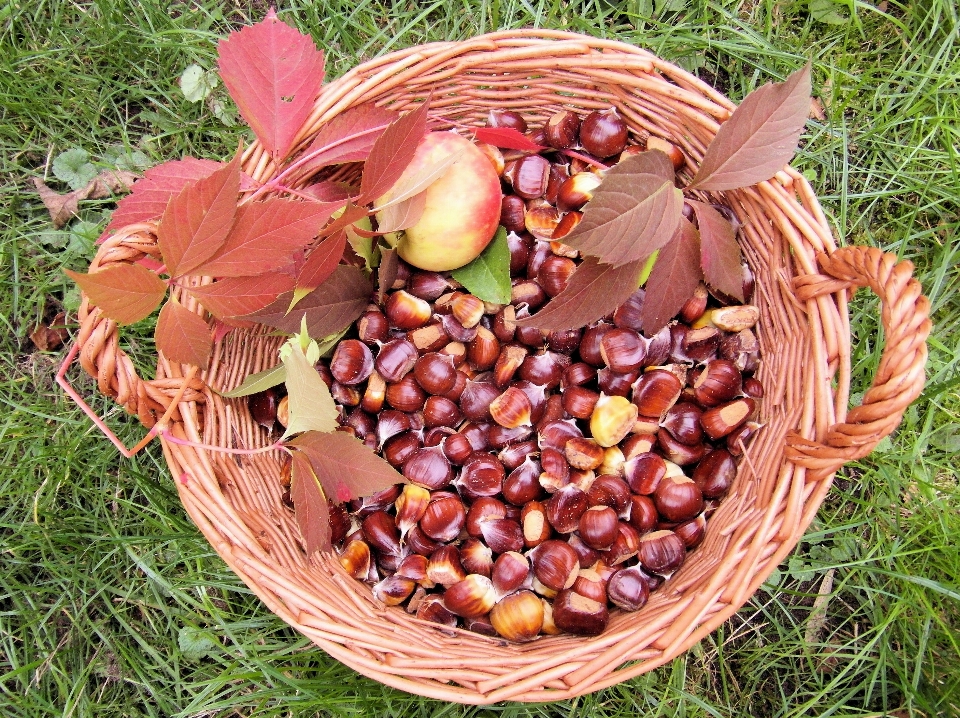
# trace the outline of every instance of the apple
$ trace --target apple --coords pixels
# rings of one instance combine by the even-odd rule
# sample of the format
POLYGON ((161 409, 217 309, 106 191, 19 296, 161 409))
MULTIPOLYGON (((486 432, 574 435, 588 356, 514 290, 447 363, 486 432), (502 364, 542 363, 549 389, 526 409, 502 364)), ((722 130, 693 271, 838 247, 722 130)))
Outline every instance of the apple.
POLYGON ((459 158, 434 182, 425 189, 425 209, 417 223, 405 230, 397 245, 398 255, 411 265, 424 270, 443 271, 455 269, 467 264, 481 253, 494 236, 499 224, 502 195, 499 178, 489 158, 473 143, 452 131, 428 132, 418 145, 412 161, 394 187, 376 203, 381 206, 405 186, 405 182, 421 171, 454 153, 460 153, 459 158))

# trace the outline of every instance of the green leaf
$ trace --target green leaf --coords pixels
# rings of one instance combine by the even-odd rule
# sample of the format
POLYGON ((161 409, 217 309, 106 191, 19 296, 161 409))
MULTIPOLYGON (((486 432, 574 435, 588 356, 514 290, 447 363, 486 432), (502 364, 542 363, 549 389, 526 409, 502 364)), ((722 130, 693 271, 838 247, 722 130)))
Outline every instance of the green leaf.
POLYGON ((85 150, 78 148, 73 148, 58 155, 54 160, 52 166, 53 174, 60 180, 68 184, 72 190, 80 190, 96 177, 97 169, 89 160, 89 155, 85 150))
POLYGON ((484 301, 501 304, 509 303, 511 296, 510 267, 510 254, 508 246, 506 230, 500 226, 491 242, 479 256, 468 264, 451 272, 452 276, 473 294, 484 301))
POLYGON ((188 101, 194 103, 204 100, 220 83, 216 73, 207 70, 196 64, 191 64, 184 70, 179 79, 179 83, 181 90, 188 101))
POLYGON ((834 0, 809 0, 808 7, 810 14, 815 20, 825 24, 838 25, 843 25, 847 24, 851 21, 853 12, 852 3, 834 0))
POLYGON ((287 352, 283 360, 287 375, 285 381, 288 394, 290 420, 283 438, 307 431, 332 432, 338 428, 338 411, 328 388, 313 365, 299 348, 294 347, 292 351, 287 352))
POLYGON ((188 661, 198 661, 204 658, 219 654, 223 650, 218 641, 207 631, 191 626, 183 626, 178 632, 178 644, 181 655, 188 661))
POLYGON ((216 392, 225 398, 237 398, 257 393, 286 382, 286 366, 281 363, 274 367, 255 374, 248 375, 239 386, 228 392, 216 392))

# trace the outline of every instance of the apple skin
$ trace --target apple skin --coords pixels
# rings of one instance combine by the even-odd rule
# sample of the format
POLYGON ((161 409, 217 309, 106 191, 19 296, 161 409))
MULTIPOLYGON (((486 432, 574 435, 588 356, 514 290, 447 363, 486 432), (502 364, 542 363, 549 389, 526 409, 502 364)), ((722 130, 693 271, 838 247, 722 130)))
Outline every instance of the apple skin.
MULTIPOLYGON (((473 143, 452 131, 428 132, 417 146, 413 159, 394 187, 402 188, 406 179, 455 152, 463 153, 425 192, 425 209, 419 221, 405 231, 397 246, 399 256, 414 267, 431 271, 445 271, 459 268, 476 258, 491 241, 499 225, 502 196, 499 178, 489 158, 473 143)), ((377 204, 387 202, 394 193, 391 189, 377 204)))

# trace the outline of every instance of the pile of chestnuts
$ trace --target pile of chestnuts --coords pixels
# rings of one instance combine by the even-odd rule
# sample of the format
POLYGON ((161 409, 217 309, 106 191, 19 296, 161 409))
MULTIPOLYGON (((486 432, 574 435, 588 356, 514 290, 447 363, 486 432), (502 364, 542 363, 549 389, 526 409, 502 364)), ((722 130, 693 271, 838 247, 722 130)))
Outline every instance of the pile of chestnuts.
MULTIPOLYGON (((504 183, 501 223, 509 232, 512 294, 510 305, 493 305, 473 296, 445 273, 424 272, 401 263, 396 281, 381 304, 372 303, 328 359, 316 365, 341 411, 341 429, 357 436, 395 467, 410 481, 333 511, 331 522, 341 564, 349 574, 372 585, 373 594, 386 605, 400 605, 425 620, 518 641, 561 632, 595 636, 606 628, 611 609, 638 610, 703 539, 706 522, 736 476, 738 458, 759 425, 754 421, 764 389, 753 376, 758 366, 757 309, 699 287, 674 322, 650 338, 640 333, 641 288, 605 319, 582 329, 549 333, 515 325, 563 289, 578 264, 577 252, 559 241, 580 220, 580 211, 602 179, 602 166, 629 152, 626 124, 613 109, 580 116, 561 111, 527 136, 550 149, 536 155, 486 148, 504 183)), ((285 421, 285 401, 270 392, 251 397, 251 411, 266 426, 285 421)), ((510 111, 493 111, 489 124, 528 131, 523 117, 510 111)), ((685 161, 679 149, 653 137, 646 146, 666 151, 678 168, 685 161)), ((744 290, 749 302, 753 279, 744 266, 744 290)))

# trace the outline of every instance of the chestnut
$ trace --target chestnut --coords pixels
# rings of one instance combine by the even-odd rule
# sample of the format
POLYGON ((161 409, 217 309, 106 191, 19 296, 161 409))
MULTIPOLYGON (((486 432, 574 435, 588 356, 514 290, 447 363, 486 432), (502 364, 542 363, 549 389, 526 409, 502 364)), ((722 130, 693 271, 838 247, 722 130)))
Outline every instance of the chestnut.
POLYGON ((663 369, 654 369, 644 373, 637 381, 633 388, 632 401, 637 405, 640 416, 660 418, 676 403, 680 396, 682 389, 682 384, 675 374, 663 369))
POLYGON ((402 474, 410 481, 429 490, 435 490, 443 488, 449 485, 452 479, 452 469, 450 463, 439 446, 416 448, 402 464, 402 474))
POLYGON ((514 428, 531 425, 531 403, 526 394, 515 386, 511 386, 493 400, 488 407, 490 415, 496 423, 505 428, 514 428))
POLYGON ((581 124, 579 135, 580 145, 589 153, 602 159, 618 154, 625 149, 627 137, 627 126, 614 107, 605 110, 593 111, 584 118, 581 124))
POLYGON ((566 632, 579 635, 599 635, 606 627, 609 618, 609 614, 606 604, 598 602, 581 595, 570 589, 560 590, 553 602, 553 621, 559 629, 566 632))
POLYGON ((437 352, 429 352, 418 358, 413 367, 413 372, 418 384, 427 392, 434 395, 443 395, 452 390, 456 384, 458 372, 452 357, 437 352))
POLYGON ((528 559, 520 553, 515 551, 509 551, 499 555, 493 564, 491 576, 493 585, 499 597, 505 596, 519 590, 528 582, 530 575, 530 564, 528 559))
MULTIPOLYGON (((502 197, 500 223, 510 233, 524 232, 525 228, 525 218, 526 206, 523 198, 513 194, 502 197)), ((529 250, 523 245, 525 251, 522 264, 517 260, 520 266, 514 267, 514 247, 510 246, 511 254, 511 273, 515 273, 526 264, 526 254, 529 250)), ((508 247, 510 245, 508 236, 508 247)))
POLYGON ((494 606, 496 602, 496 594, 490 578, 477 574, 469 574, 461 581, 449 587, 443 595, 443 603, 446 609, 452 613, 465 618, 478 617, 488 613, 494 606))
POLYGON ((671 522, 683 522, 691 519, 703 510, 704 505, 702 492, 693 480, 683 475, 677 476, 667 476, 657 487, 653 495, 653 500, 659 513, 664 520, 671 522))
POLYGON ((511 110, 493 109, 488 113, 487 120, 487 125, 491 127, 505 127, 514 129, 521 133, 527 133, 527 123, 521 114, 511 110))
POLYGON ((575 550, 567 542, 551 539, 538 545, 530 554, 534 575, 538 581, 548 588, 557 591, 570 587, 574 582, 579 571, 579 558, 575 550))
POLYGON ((553 114, 548 120, 544 127, 545 134, 547 143, 552 147, 559 149, 565 149, 574 146, 577 142, 580 125, 580 118, 575 112, 568 110, 562 110, 553 114))
POLYGON ((546 190, 549 177, 550 162, 540 155, 526 155, 518 160, 513 167, 509 178, 512 184, 515 194, 524 199, 535 199, 541 197, 546 190))
POLYGON ((520 642, 532 640, 539 634, 544 622, 544 609, 540 598, 530 591, 524 590, 507 596, 494 606, 490 612, 490 621, 498 634, 508 640, 520 642))
POLYGON ((394 327, 405 330, 412 330, 424 325, 430 320, 433 312, 432 308, 428 302, 403 290, 399 290, 390 294, 386 301, 385 308, 385 315, 394 327))
POLYGON ((504 481, 502 491, 504 498, 512 504, 521 507, 541 496, 543 492, 538 480, 541 470, 539 462, 528 456, 522 463, 511 471, 504 481))
POLYGON ((636 611, 645 605, 649 597, 649 589, 646 576, 639 567, 635 566, 621 569, 614 574, 610 579, 607 586, 607 594, 610 601, 620 608, 629 611, 636 611))
POLYGON ((540 501, 530 500, 524 504, 521 513, 521 523, 524 541, 524 545, 528 548, 532 548, 538 546, 550 538, 552 531, 550 524, 547 520, 545 507, 540 501))
POLYGON ((419 356, 419 352, 413 343, 404 339, 396 339, 388 342, 380 348, 375 361, 376 370, 387 383, 395 383, 400 381, 414 368, 419 356))
POLYGON ((692 478, 706 498, 720 498, 726 493, 736 476, 737 468, 733 457, 729 451, 719 448, 711 451, 700 461, 693 471, 692 478))
POLYGON ((494 563, 492 550, 480 539, 471 537, 463 541, 460 547, 460 561, 467 573, 471 573, 491 576, 494 563))
POLYGON ((676 570, 683 562, 685 558, 685 547, 682 541, 672 530, 658 530, 643 535, 640 540, 638 555, 641 566, 652 573, 661 574, 669 574, 676 570))
POLYGON ((443 542, 449 542, 457 537, 464 525, 466 518, 466 512, 463 504, 459 497, 453 496, 447 496, 431 501, 419 523, 420 528, 426 536, 436 541, 443 542))
POLYGON ((618 515, 614 510, 606 506, 594 506, 589 508, 581 515, 578 527, 580 537, 587 546, 597 550, 606 550, 610 548, 618 534, 618 515))
POLYGON ((423 600, 418 607, 416 611, 416 618, 446 626, 452 628, 457 625, 457 617, 443 606, 443 598, 438 595, 428 595, 423 600))

